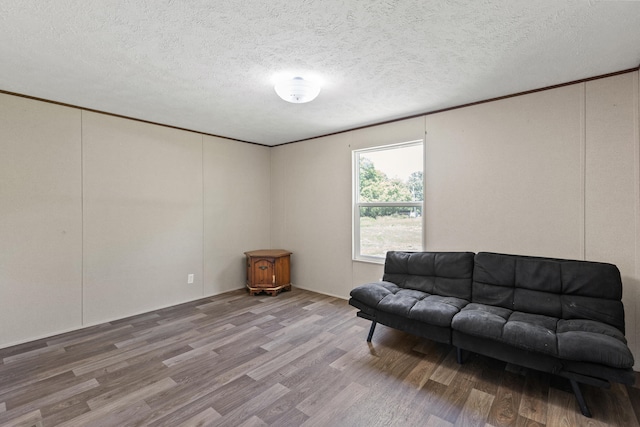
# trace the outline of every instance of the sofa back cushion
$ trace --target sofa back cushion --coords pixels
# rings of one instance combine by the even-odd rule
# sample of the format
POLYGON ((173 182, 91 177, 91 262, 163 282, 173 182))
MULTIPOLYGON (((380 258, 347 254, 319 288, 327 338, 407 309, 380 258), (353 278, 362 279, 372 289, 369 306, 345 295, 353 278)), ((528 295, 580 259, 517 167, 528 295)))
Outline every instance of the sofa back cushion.
POLYGON ((622 293, 622 285, 619 271, 615 265, 595 262, 512 255, 480 252, 476 254, 474 270, 471 301, 477 303, 498 306, 522 312, 538 314, 564 319, 585 319, 598 321, 614 326, 624 333, 624 309, 621 301, 622 293))
POLYGON ((470 300, 474 260, 474 253, 470 252, 412 252, 388 251, 386 257, 383 280, 394 283, 403 288, 417 290, 431 294, 455 297, 470 300))

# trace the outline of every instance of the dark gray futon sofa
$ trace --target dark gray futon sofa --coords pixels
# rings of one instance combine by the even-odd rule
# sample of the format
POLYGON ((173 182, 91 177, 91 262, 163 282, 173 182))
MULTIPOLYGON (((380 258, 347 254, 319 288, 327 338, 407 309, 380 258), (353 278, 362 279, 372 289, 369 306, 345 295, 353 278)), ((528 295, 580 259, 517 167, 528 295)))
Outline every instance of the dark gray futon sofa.
POLYGON ((453 345, 457 348, 458 362, 462 363, 462 349, 525 367, 562 376, 569 380, 582 412, 587 417, 591 416, 578 383, 609 387, 611 381, 631 385, 634 381, 634 358, 626 343, 620 272, 614 264, 490 253, 452 252, 391 252, 387 253, 382 281, 355 287, 348 302, 359 310, 357 316, 373 321, 367 340, 371 341, 377 323, 436 341, 453 345))

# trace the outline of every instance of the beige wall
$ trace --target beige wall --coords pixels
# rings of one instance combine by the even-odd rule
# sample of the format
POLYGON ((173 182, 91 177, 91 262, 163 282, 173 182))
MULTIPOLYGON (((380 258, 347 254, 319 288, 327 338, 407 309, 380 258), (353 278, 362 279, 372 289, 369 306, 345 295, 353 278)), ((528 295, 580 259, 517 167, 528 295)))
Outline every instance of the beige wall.
POLYGON ((351 150, 371 146, 421 138, 425 131, 425 238, 427 250, 455 250, 492 251, 612 262, 620 267, 623 276, 628 340, 636 358, 640 358, 640 331, 637 326, 640 307, 640 149, 638 101, 638 71, 617 76, 511 98, 305 142, 277 147, 272 150, 272 185, 283 193, 274 202, 272 240, 296 253, 293 282, 301 287, 346 298, 353 287, 382 275, 381 265, 345 261, 351 257, 351 150))
POLYGON ((83 254, 83 299, 84 323, 91 324, 198 298, 203 296, 203 188, 202 135, 89 112, 83 112, 83 254), (194 284, 187 284, 188 273, 194 274, 194 284))
POLYGON ((269 248, 271 239, 270 220, 270 198, 272 193, 270 179, 270 147, 239 143, 235 141, 204 136, 204 217, 205 295, 212 295, 245 286, 246 272, 244 252, 252 250, 269 248))
POLYGON ((81 163, 81 112, 77 110, 0 94, 0 346, 69 329, 81 324, 82 272, 81 256, 82 248, 81 163))
POLYGON ((586 85, 586 116, 585 237, 586 259, 610 262, 618 266, 624 279, 623 300, 626 312, 626 335, 636 358, 636 367, 640 365, 640 301, 640 262, 638 251, 640 247, 640 181, 638 173, 640 169, 640 139, 638 131, 640 116, 638 109, 638 72, 589 82, 586 85))
POLYGON ((452 250, 489 251, 556 257, 583 258, 583 223, 582 134, 583 124, 584 89, 581 84, 561 88, 426 116, 425 171, 426 186, 425 191, 426 241, 428 250, 452 250))
POLYGON ((270 153, 267 147, 241 143, 7 95, 0 95, 0 292, 0 347, 6 346, 211 295, 244 286, 244 251, 270 246, 270 153), (187 274, 194 274, 194 284, 187 284, 187 274))
POLYGON ((345 176, 342 172, 350 167, 350 153, 347 140, 342 135, 333 137, 298 143, 276 148, 272 152, 272 183, 275 190, 272 205, 272 244, 276 247, 292 251, 291 262, 291 279, 293 284, 303 288, 321 289, 324 293, 343 296, 342 288, 346 277, 350 278, 351 264, 350 252, 351 244, 349 219, 351 210, 350 204, 351 196, 350 175, 345 176))

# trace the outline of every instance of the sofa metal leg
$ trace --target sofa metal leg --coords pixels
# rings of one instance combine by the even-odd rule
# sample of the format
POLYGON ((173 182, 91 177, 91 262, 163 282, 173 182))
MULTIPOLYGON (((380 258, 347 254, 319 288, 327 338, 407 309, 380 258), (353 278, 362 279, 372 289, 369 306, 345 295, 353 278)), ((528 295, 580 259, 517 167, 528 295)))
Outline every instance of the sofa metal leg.
POLYGON ((462 363, 463 365, 463 355, 462 351, 463 351, 460 347, 456 347, 456 349, 457 363, 461 365, 462 363))
POLYGON ((367 342, 371 342, 372 338, 377 322, 374 320, 373 320, 371 325, 369 333, 367 338, 367 342))
POLYGON ((587 406, 578 382, 573 379, 569 379, 571 385, 579 405, 581 411, 584 416, 590 418, 593 416, 587 406))

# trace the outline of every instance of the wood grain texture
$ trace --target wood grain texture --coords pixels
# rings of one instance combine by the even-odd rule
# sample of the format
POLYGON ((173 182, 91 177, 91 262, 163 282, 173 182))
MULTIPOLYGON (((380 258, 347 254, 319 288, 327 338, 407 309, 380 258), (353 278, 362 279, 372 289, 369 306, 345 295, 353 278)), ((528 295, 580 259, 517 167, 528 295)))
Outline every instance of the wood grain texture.
POLYGON ((615 385, 609 390, 582 386, 594 416, 591 420, 581 415, 565 380, 470 353, 463 365, 457 365, 453 348, 378 325, 372 343, 365 342, 369 322, 355 316, 355 310, 343 300, 295 288, 276 297, 251 296, 240 290, 0 350, 0 426, 279 426, 451 426, 538 427, 586 425, 599 426, 638 426, 640 388, 615 385))

